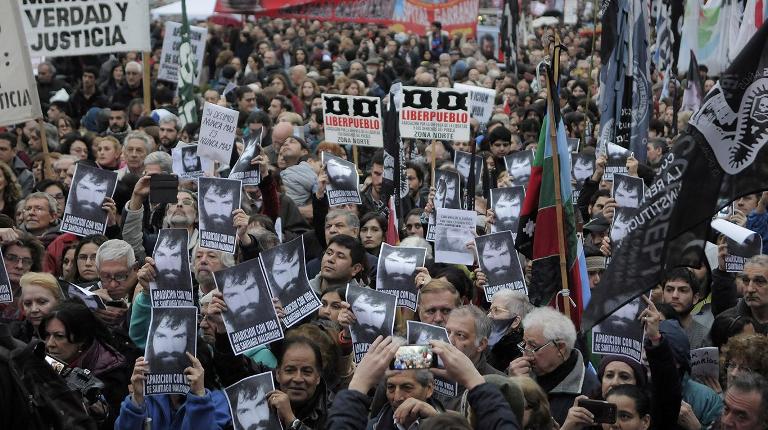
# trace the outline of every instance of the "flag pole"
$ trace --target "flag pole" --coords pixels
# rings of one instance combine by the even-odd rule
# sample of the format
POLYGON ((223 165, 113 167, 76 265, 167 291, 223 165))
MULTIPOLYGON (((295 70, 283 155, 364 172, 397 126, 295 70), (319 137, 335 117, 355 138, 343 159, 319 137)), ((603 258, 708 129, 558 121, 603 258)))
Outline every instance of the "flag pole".
POLYGON ((143 52, 143 87, 144 109, 147 116, 151 113, 151 105, 150 76, 150 64, 151 52, 143 52))
POLYGON ((40 134, 43 156, 43 178, 56 179, 52 166, 48 148, 47 134, 45 129, 44 122, 42 118, 38 118, 36 121, 38 125, 38 129, 40 134))
MULTIPOLYGON (((560 39, 558 33, 554 30, 554 42, 551 51, 553 80, 546 79, 547 92, 548 96, 548 107, 549 119, 548 123, 553 166, 555 201, 560 274, 562 288, 558 296, 563 296, 563 310, 566 317, 571 318, 570 299, 569 301, 570 293, 568 282, 567 260, 565 246, 564 217, 561 193, 560 172, 560 164, 557 140, 557 120, 554 115, 554 103, 559 102, 555 98, 555 94, 556 88, 552 88, 552 84, 556 85, 559 80, 559 71, 560 39)), ((558 297, 556 295, 555 302, 557 304, 558 297)))

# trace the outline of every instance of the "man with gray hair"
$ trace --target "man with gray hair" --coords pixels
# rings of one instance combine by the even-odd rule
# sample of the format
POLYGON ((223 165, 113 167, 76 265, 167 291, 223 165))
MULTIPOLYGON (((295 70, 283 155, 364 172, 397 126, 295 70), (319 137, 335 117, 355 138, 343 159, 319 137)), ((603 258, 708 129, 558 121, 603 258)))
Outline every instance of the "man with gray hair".
POLYGON ((133 99, 138 98, 143 98, 142 75, 142 65, 135 61, 129 61, 125 66, 125 83, 117 89, 112 99, 112 103, 118 103, 124 106, 128 106, 133 99))
POLYGON ((586 370, 583 357, 575 345, 577 334, 572 321, 561 313, 551 307, 542 307, 533 309, 523 320, 524 336, 519 348, 523 355, 510 363, 508 371, 513 376, 528 376, 535 375, 538 383, 548 395, 552 417, 558 422, 564 422, 569 409, 573 404, 576 397, 580 395, 589 395, 599 388, 599 383, 595 374, 586 370))
POLYGON ((768 421, 768 382, 760 373, 749 371, 742 371, 735 375, 728 385, 724 398, 725 406, 720 421, 720 428, 730 430, 734 429, 745 430, 766 430, 766 421, 768 421))
POLYGON ((20 226, 20 230, 30 234, 41 241, 46 248, 54 239, 60 235, 58 224, 59 220, 57 203, 55 199, 46 193, 42 192, 36 192, 31 194, 25 199, 24 214, 24 223, 20 226))
POLYGON ((745 264, 741 273, 737 276, 742 285, 743 297, 736 299, 737 288, 733 276, 723 270, 725 266, 724 258, 728 251, 726 245, 721 245, 719 256, 719 266, 713 273, 712 311, 714 315, 728 316, 732 318, 747 317, 752 318, 755 332, 762 334, 768 334, 768 255, 761 254, 751 257, 745 264))
POLYGON ((369 421, 367 428, 375 430, 401 428, 418 428, 418 425, 411 427, 420 420, 434 416, 445 411, 439 402, 433 400, 434 386, 434 378, 429 369, 410 369, 408 370, 391 370, 386 373, 384 384, 386 388, 386 395, 388 403, 382 407, 379 413, 369 421), (399 426, 394 425, 394 416, 407 416, 406 420, 398 422, 399 426))
POLYGON ((451 344, 470 358, 481 375, 490 374, 505 375, 499 370, 494 368, 487 363, 487 357, 488 339, 491 333, 492 324, 491 320, 481 308, 471 304, 458 307, 451 311, 445 326, 451 344))
POLYGON ((149 153, 143 161, 144 169, 144 175, 150 175, 163 173, 170 174, 172 173, 172 158, 168 153, 160 151, 156 151, 149 153))
POLYGON ((178 141, 178 134, 180 130, 180 121, 177 116, 169 112, 159 118, 158 122, 159 126, 159 134, 161 149, 166 152, 170 152, 176 145, 178 141))
POLYGON ((94 314, 106 325, 111 328, 126 331, 128 327, 129 315, 129 298, 136 285, 137 279, 134 268, 136 260, 132 247, 125 241, 118 239, 114 239, 104 242, 97 251, 96 260, 96 267, 100 280, 94 292, 102 298, 106 305, 106 309, 97 309, 94 314))
POLYGON ((128 133, 125 138, 122 153, 126 165, 118 170, 118 180, 122 179, 127 172, 137 176, 142 176, 144 171, 144 162, 148 155, 154 151, 155 145, 151 137, 142 131, 135 130, 128 133))

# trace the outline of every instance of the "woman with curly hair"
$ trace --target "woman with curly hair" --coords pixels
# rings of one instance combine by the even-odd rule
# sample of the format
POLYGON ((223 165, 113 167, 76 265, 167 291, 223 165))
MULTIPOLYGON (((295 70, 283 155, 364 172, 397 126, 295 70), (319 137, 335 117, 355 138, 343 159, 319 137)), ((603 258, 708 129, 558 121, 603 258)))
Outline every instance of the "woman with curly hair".
POLYGON ((78 132, 72 132, 63 136, 60 147, 60 153, 66 155, 73 155, 77 157, 81 160, 95 160, 91 149, 93 143, 91 137, 87 134, 85 135, 78 132))
POLYGON ((12 169, 4 162, 0 161, 0 170, 2 173, 0 180, 0 213, 7 215, 14 220, 16 203, 21 200, 21 189, 16 176, 12 169))
POLYGON ((286 77, 281 74, 277 73, 270 78, 270 87, 274 89, 279 94, 284 96, 290 100, 295 112, 300 115, 303 115, 304 109, 302 102, 293 92, 291 86, 286 77))

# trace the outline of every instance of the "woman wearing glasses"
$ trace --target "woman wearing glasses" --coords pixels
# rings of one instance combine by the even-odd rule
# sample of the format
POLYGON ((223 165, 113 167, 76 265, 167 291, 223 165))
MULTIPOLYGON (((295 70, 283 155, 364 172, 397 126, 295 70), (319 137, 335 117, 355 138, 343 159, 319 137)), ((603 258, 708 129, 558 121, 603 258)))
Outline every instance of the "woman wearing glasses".
POLYGON ((492 322, 492 329, 488 341, 490 353, 488 359, 489 364, 498 369, 504 369, 508 364, 522 355, 517 346, 523 341, 523 331, 522 320, 533 308, 524 292, 509 290, 502 290, 494 294, 488 314, 492 322))
POLYGON ((100 245, 107 241, 106 237, 102 235, 91 235, 83 238, 78 244, 75 250, 75 261, 74 270, 70 273, 70 278, 65 280, 79 285, 84 284, 89 286, 99 280, 99 275, 96 266, 96 257, 97 251, 100 245))

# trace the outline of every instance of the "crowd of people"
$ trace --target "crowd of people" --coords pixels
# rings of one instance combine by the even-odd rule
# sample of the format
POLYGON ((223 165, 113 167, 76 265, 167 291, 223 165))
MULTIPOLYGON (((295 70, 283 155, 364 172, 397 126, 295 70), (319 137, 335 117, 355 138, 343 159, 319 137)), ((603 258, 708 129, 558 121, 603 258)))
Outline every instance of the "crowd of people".
MULTIPOLYGON (((483 291, 489 279, 479 266, 436 263, 431 243, 425 239, 429 216, 437 207, 430 162, 434 156, 437 172, 456 172, 454 153, 475 152, 484 162, 474 195, 456 198, 474 201, 478 237, 512 221, 496 218, 488 191, 529 180, 507 171, 504 156, 536 148, 547 105, 547 87, 535 67, 547 56, 547 27, 538 27, 520 45, 515 74, 470 35, 448 35, 436 21, 427 35, 397 33, 377 25, 272 19, 247 20, 239 29, 204 22, 209 31, 196 105, 212 103, 239 111, 237 134, 231 165, 217 164, 213 176, 226 178, 250 137, 259 134, 262 150, 249 162, 259 168, 260 184, 243 186, 242 204, 220 220, 237 228, 235 255, 200 246, 197 181, 180 180, 175 203, 153 204, 149 198, 152 175, 174 173, 171 152, 180 142, 197 142, 200 123, 181 124, 174 85, 157 79, 164 23, 152 22, 151 113, 144 109, 141 54, 130 52, 111 55, 51 58, 37 65, 36 79, 45 119, 15 125, 0 134, 0 242, 13 300, 0 305, 0 349, 25 352, 24 370, 45 356, 66 370, 85 370, 102 385, 95 399, 81 388, 83 408, 68 409, 69 428, 157 429, 274 428, 275 422, 250 422, 230 411, 224 389, 251 375, 274 371, 274 390, 260 395, 285 429, 582 429, 600 427, 627 430, 668 429, 765 429, 768 417, 768 256, 752 256, 739 274, 725 271, 727 243, 718 237, 718 264, 671 268, 643 303, 638 318, 644 329, 641 362, 618 355, 595 356, 589 349, 590 333, 578 333, 572 321, 554 308, 532 306, 525 292, 502 289, 488 302, 483 291), (426 247, 426 263, 401 279, 419 288, 416 310, 398 309, 393 335, 377 337, 362 360, 355 365, 350 328, 358 318, 345 296, 348 285, 375 288, 377 260, 389 227, 390 210, 383 187, 385 166, 383 150, 339 145, 324 139, 322 94, 367 95, 390 101, 389 90, 394 83, 425 87, 449 87, 458 82, 496 91, 495 110, 486 125, 472 119, 470 141, 402 140, 407 195, 400 200, 397 227, 401 246, 426 247), (264 251, 301 236, 305 255, 288 255, 268 277, 298 276, 299 258, 322 307, 285 331, 285 338, 235 355, 222 316, 228 309, 213 277, 216 272, 257 257, 264 251), (189 394, 144 395, 144 385, 150 366, 144 356, 151 317, 150 285, 157 275, 153 251, 162 228, 185 229, 198 320, 196 349, 184 357, 189 394), (79 164, 118 172, 116 191, 99 206, 108 217, 105 233, 81 237, 59 230, 65 208, 71 206, 73 172, 79 164), (390 370, 410 319, 444 328, 449 341, 431 340, 428 344, 441 363, 439 368, 390 370), (329 176, 320 158, 323 152, 359 163, 361 203, 330 207, 327 195, 329 176), (690 349, 716 346, 720 377, 693 378, 690 349), (615 423, 608 424, 586 400, 604 400, 613 406, 615 423), (98 296, 106 306, 96 309, 85 304, 89 294, 98 296), (458 384, 454 397, 437 389, 447 381, 458 384)), ((580 177, 576 216, 582 231, 591 288, 611 289, 599 281, 611 254, 610 226, 619 203, 604 175, 608 157, 597 149, 600 58, 590 32, 562 25, 559 105, 569 137, 580 139, 579 153, 595 157, 594 170, 580 177)), ((628 174, 649 183, 692 113, 674 113, 681 100, 660 97, 662 80, 653 72, 653 110, 646 156, 626 159, 628 174)), ((56 419, 28 400, 53 385, 73 389, 66 371, 30 392, 30 380, 17 378, 19 361, 0 357, 0 428, 26 428, 37 420, 56 419)), ((726 218, 759 234, 768 247, 768 193, 743 196, 726 218)), ((281 302, 249 292, 284 316, 281 302)), ((243 393, 238 402, 260 411, 262 406, 243 393)), ((701 67, 705 90, 718 80, 701 67)), ((530 280, 532 263, 521 257, 524 278, 530 280)), ((520 212, 521 196, 507 204, 520 212)), ((174 330, 172 321, 153 330, 174 330)))

